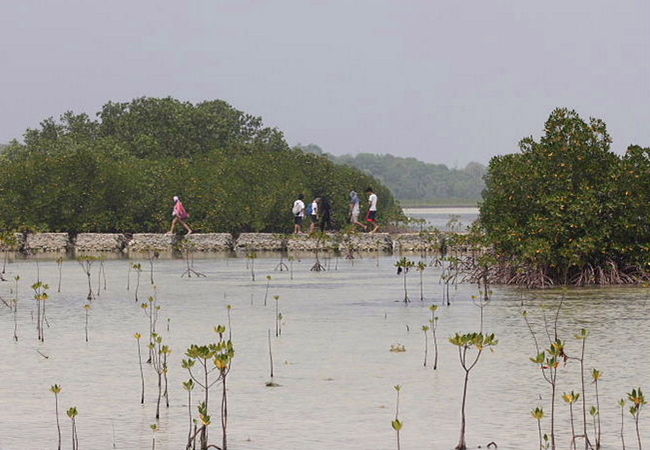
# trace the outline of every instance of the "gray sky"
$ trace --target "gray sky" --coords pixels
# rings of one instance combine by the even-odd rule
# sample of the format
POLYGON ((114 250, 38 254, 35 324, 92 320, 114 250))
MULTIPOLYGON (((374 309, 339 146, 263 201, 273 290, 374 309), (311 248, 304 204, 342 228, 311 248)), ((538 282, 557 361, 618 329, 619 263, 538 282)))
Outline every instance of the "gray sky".
POLYGON ((379 152, 462 166, 471 160, 486 163, 492 155, 515 152, 520 138, 531 134, 538 136, 549 113, 556 106, 575 108, 584 118, 595 116, 606 120, 617 152, 622 152, 630 142, 650 147, 650 2, 646 0, 478 0, 418 1, 400 0, 215 0, 205 1, 150 0, 23 0, 2 2, 0 9, 0 89, 3 107, 0 111, 0 142, 7 142, 50 115, 57 117, 66 110, 95 113, 107 100, 126 101, 139 96, 171 96, 188 101, 221 98, 283 130, 290 144, 314 142, 330 153, 379 152))

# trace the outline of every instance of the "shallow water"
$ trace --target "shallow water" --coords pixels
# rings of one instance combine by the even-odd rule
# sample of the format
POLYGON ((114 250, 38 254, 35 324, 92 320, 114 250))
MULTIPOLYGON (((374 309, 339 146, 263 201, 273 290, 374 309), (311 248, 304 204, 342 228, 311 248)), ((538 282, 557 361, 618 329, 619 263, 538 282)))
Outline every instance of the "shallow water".
MULTIPOLYGON (((452 291, 452 306, 441 308, 438 332, 440 353, 439 371, 423 367, 424 337, 421 328, 430 318, 428 306, 441 300, 438 269, 424 271, 426 302, 419 302, 418 273, 407 274, 412 303, 404 307, 401 279, 394 274, 394 257, 368 257, 351 261, 330 259, 328 272, 310 273, 311 257, 294 263, 294 279, 286 272, 273 271, 278 258, 260 258, 255 261, 257 281, 252 282, 244 258, 201 259, 195 262, 196 269, 206 274, 207 278, 181 278, 184 261, 168 260, 155 262, 155 285, 161 310, 158 329, 172 348, 169 377, 171 408, 162 410, 156 449, 183 449, 188 425, 186 393, 180 383, 189 377, 179 364, 188 345, 215 341, 213 326, 227 323, 226 304, 232 304, 233 341, 237 352, 229 379, 229 449, 394 449, 395 435, 390 424, 395 412, 395 384, 401 384, 400 419, 405 423, 401 435, 403 449, 453 449, 458 439, 462 375, 456 349, 446 339, 456 331, 478 331, 480 310, 471 299, 476 286, 465 284, 452 291), (269 377, 267 330, 274 330, 274 295, 278 295, 283 318, 282 337, 272 339, 277 389, 264 386, 269 377), (272 275, 267 306, 263 306, 267 274, 272 275), (405 353, 391 353, 389 347, 397 342, 406 346, 405 353)), ((45 343, 39 345, 31 315, 34 308, 29 287, 36 279, 36 263, 28 260, 9 264, 7 277, 19 274, 19 343, 13 343, 13 316, 7 307, 0 308, 0 450, 57 448, 52 384, 61 384, 60 414, 64 435, 64 448, 69 448, 70 424, 64 410, 76 404, 81 449, 151 449, 156 393, 153 368, 146 366, 146 406, 139 405, 140 379, 134 332, 147 333, 148 320, 134 300, 135 275, 131 272, 131 290, 126 291, 128 260, 106 261, 107 288, 91 305, 88 344, 84 340, 84 308, 88 284, 77 262, 64 262, 62 292, 56 293, 57 267, 54 261, 39 262, 40 278, 51 285, 47 311, 50 327, 45 330, 45 343)), ((542 304, 556 304, 563 295, 561 291, 522 291, 495 287, 485 312, 484 330, 495 333, 500 341, 493 353, 485 352, 469 377, 467 440, 471 449, 495 440, 501 449, 536 449, 537 429, 529 411, 540 404, 548 411, 549 388, 528 358, 536 352, 520 311, 527 309, 537 330, 542 332, 542 304)), ((578 356, 579 342, 572 336, 584 327, 592 331, 587 343, 586 368, 597 367, 605 373, 600 388, 604 448, 620 449, 618 399, 635 386, 647 387, 650 364, 645 344, 649 337, 646 288, 614 288, 567 291, 558 325, 560 337, 566 339, 569 354, 578 356)), ((559 373, 559 393, 579 389, 578 362, 570 361, 559 373)), ((569 448, 568 408, 558 399, 558 448, 569 448)), ((213 397, 211 441, 220 442, 216 388, 213 397)), ((140 284, 141 300, 153 292, 147 269, 143 271, 140 284)), ((632 420, 626 411, 626 444, 635 449, 632 420)), ((0 296, 9 299, 12 282, 0 282, 0 296)), ((650 429, 641 413, 643 439, 650 440, 650 429)), ((587 383, 588 408, 593 403, 593 385, 587 383)))
POLYGON ((408 217, 418 219, 424 219, 426 222, 425 227, 433 227, 443 231, 463 231, 475 221, 479 215, 479 210, 475 207, 423 207, 421 208, 404 208, 404 214, 408 217))

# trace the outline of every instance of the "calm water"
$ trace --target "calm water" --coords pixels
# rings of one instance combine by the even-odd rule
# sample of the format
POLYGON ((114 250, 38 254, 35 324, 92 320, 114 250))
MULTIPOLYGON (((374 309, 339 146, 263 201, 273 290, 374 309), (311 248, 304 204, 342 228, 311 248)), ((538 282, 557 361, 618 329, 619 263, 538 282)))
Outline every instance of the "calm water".
POLYGON ((434 227, 442 231, 462 231, 478 218, 479 212, 478 208, 474 207, 428 207, 424 208, 404 208, 404 212, 406 216, 418 219, 426 219, 426 227, 434 227))
MULTIPOLYGON (((245 259, 197 259, 195 267, 209 277, 182 279, 183 262, 178 260, 156 261, 156 287, 161 308, 158 328, 172 348, 169 377, 171 408, 163 409, 156 449, 182 450, 187 429, 186 394, 180 383, 188 378, 180 363, 188 344, 214 342, 213 326, 226 322, 226 304, 232 304, 233 338, 237 352, 230 377, 230 449, 394 449, 396 438, 390 424, 394 414, 395 384, 402 384, 400 416, 404 423, 402 449, 452 449, 458 438, 462 377, 456 349, 445 339, 456 331, 478 331, 480 309, 470 300, 476 287, 464 284, 452 291, 452 306, 441 308, 439 325, 440 365, 438 371, 423 367, 424 336, 421 328, 430 318, 429 305, 440 300, 439 272, 430 268, 425 271, 426 302, 419 302, 417 273, 408 274, 413 301, 408 307, 397 301, 402 298, 401 281, 393 272, 394 257, 356 259, 354 263, 330 260, 330 272, 311 273, 312 258, 294 263, 294 281, 287 272, 274 272, 278 259, 258 259, 255 264, 258 282, 251 282, 245 259), (284 317, 281 337, 272 339, 278 388, 264 387, 269 375, 266 335, 274 326, 273 295, 280 295, 280 309, 284 317), (263 302, 267 273, 272 276, 267 308, 263 302), (389 347, 397 342, 406 346, 405 353, 390 353, 389 347)), ((57 271, 55 262, 40 262, 40 277, 52 286, 44 344, 37 343, 29 286, 36 278, 35 262, 16 262, 9 266, 10 275, 20 274, 19 343, 12 342, 13 316, 3 305, 0 314, 0 449, 56 449, 54 399, 48 388, 56 382, 64 387, 60 397, 60 411, 76 404, 81 449, 151 449, 151 425, 155 420, 154 370, 145 365, 147 404, 139 405, 140 380, 134 332, 147 332, 148 320, 126 286, 128 261, 106 261, 108 288, 93 303, 90 318, 90 343, 84 342, 85 278, 77 262, 64 262, 62 293, 56 294, 57 271)), ((548 410, 548 388, 536 367, 528 361, 535 349, 521 316, 522 302, 541 333, 542 304, 555 304, 562 295, 560 291, 531 292, 494 288, 492 303, 485 309, 485 329, 500 338, 494 353, 486 352, 471 375, 468 402, 468 443, 471 449, 495 440, 501 449, 536 449, 536 423, 530 416, 530 409, 541 404, 548 410)), ((559 325, 560 336, 567 340, 568 353, 578 356, 579 343, 572 337, 582 326, 592 330, 587 346, 587 368, 597 367, 605 373, 600 386, 604 449, 621 449, 618 433, 619 410, 615 402, 634 386, 648 387, 649 360, 646 343, 650 337, 646 289, 568 290, 559 325)), ((579 389, 578 364, 572 361, 559 374, 559 392, 579 389)), ((559 448, 568 448, 568 408, 559 400, 559 448)), ((212 442, 220 439, 218 411, 213 407, 212 442)), ((61 412, 65 449, 69 447, 69 419, 61 412)), ((145 270, 141 282, 141 298, 153 292, 145 270)), ((627 447, 634 448, 632 421, 627 417, 627 447)), ((643 438, 650 444, 649 417, 642 416, 643 438)), ((0 297, 10 298, 11 283, 0 283, 0 297)), ((588 386, 589 405, 593 404, 593 385, 588 386)))

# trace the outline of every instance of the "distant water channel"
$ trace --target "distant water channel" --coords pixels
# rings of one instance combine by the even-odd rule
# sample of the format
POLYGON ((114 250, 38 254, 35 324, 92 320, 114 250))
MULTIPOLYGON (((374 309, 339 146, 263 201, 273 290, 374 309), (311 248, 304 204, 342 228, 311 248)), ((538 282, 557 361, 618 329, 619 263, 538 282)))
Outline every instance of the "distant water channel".
MULTIPOLYGON (((180 365, 188 345, 215 342, 214 325, 227 323, 226 305, 232 305, 232 329, 236 355, 229 380, 230 449, 394 449, 395 384, 401 385, 400 418, 405 424, 401 434, 403 449, 451 449, 457 444, 463 373, 459 365, 457 349, 446 340, 452 333, 479 331, 480 310, 472 301, 476 286, 464 283, 451 290, 451 306, 441 307, 438 331, 440 353, 439 370, 431 370, 433 348, 429 343, 429 367, 423 367, 424 341, 422 326, 429 323, 429 305, 441 301, 440 269, 431 267, 424 271, 425 302, 419 300, 417 272, 407 274, 411 305, 403 305, 402 281, 394 272, 395 257, 366 257, 348 261, 341 259, 321 260, 329 271, 312 273, 313 257, 294 262, 294 278, 286 271, 275 271, 279 258, 258 258, 255 262, 256 281, 252 282, 245 258, 196 259, 195 269, 208 275, 204 278, 180 278, 185 266, 183 260, 156 260, 154 278, 160 311, 158 330, 172 349, 169 374, 171 408, 163 408, 156 445, 157 450, 182 450, 188 429, 187 396, 180 383, 189 377, 180 365), (277 388, 265 387, 269 377, 267 330, 274 334, 275 294, 283 317, 282 336, 272 338, 277 388), (407 352, 391 353, 390 346, 403 344, 407 352), (272 276, 265 307, 266 275, 272 276)), ((0 450, 57 448, 54 397, 48 388, 56 382, 64 388, 58 399, 65 448, 69 448, 70 422, 64 411, 74 404, 80 412, 77 421, 81 449, 150 449, 155 407, 154 370, 146 364, 146 405, 140 406, 140 379, 135 332, 148 333, 148 319, 134 299, 135 274, 131 271, 130 288, 127 292, 128 260, 106 261, 107 288, 93 302, 89 317, 89 343, 84 342, 84 307, 87 291, 86 278, 76 261, 63 262, 61 293, 57 293, 57 262, 40 261, 40 278, 50 285, 44 344, 36 341, 34 301, 29 287, 37 278, 35 261, 10 262, 5 279, 19 275, 18 343, 13 342, 13 314, 0 303, 0 450)), ((605 373, 599 385, 604 449, 619 449, 620 410, 615 403, 637 385, 650 392, 648 289, 635 288, 529 291, 494 286, 491 300, 485 308, 484 331, 496 333, 499 343, 493 353, 485 352, 471 375, 468 398, 467 439, 469 449, 495 441, 501 449, 536 449, 537 429, 530 409, 542 405, 549 414, 549 387, 530 358, 536 351, 521 314, 527 310, 542 345, 549 345, 543 330, 543 315, 552 313, 542 305, 555 305, 565 297, 557 328, 570 356, 579 356, 580 343, 573 337, 583 327, 591 330, 585 357, 586 370, 596 367, 605 373)), ((558 393, 580 389, 578 362, 571 360, 559 370, 558 393)), ((569 448, 569 408, 558 398, 558 448, 569 448)), ((212 393, 211 442, 220 441, 217 388, 212 393)), ((154 294, 145 260, 140 285, 140 299, 154 294)), ((626 443, 636 449, 633 423, 626 409, 626 443)), ((650 416, 641 413, 642 438, 650 446, 650 416)), ((0 298, 12 299, 12 282, 1 282, 0 298)), ((593 385, 587 382, 587 407, 595 403, 593 385)), ((581 413, 576 413, 577 427, 581 429, 581 413)))
POLYGON ((422 208, 404 208, 404 214, 408 217, 426 220, 426 227, 434 227, 442 231, 464 231, 474 221, 478 218, 479 212, 478 207, 424 207, 422 208))

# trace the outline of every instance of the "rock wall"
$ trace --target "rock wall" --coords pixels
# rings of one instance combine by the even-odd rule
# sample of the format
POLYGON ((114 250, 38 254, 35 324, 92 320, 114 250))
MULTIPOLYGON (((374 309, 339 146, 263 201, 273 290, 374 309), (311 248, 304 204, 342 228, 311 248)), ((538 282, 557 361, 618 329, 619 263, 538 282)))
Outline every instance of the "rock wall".
POLYGON ((139 257, 150 252, 156 252, 161 256, 179 256, 185 248, 202 253, 245 252, 249 251, 264 252, 286 251, 291 252, 312 252, 316 251, 349 253, 359 252, 409 253, 436 250, 437 241, 415 233, 392 234, 384 233, 328 233, 317 238, 305 234, 297 235, 289 235, 269 233, 243 233, 235 239, 230 233, 201 233, 188 236, 147 233, 138 233, 131 235, 112 233, 82 233, 74 236, 67 233, 32 233, 24 234, 16 233, 14 238, 8 243, 0 240, 0 251, 10 251, 21 252, 27 256, 38 254, 57 256, 67 253, 72 257, 84 254, 111 254, 118 258, 122 255, 139 257))

